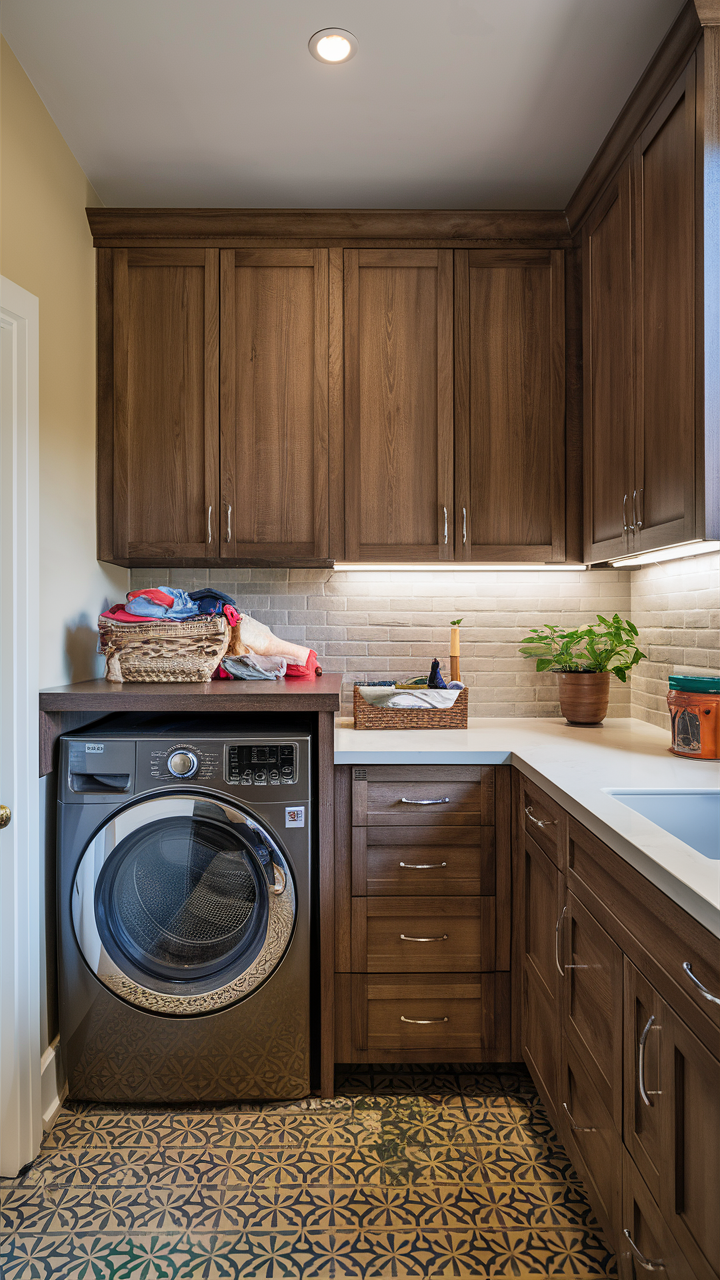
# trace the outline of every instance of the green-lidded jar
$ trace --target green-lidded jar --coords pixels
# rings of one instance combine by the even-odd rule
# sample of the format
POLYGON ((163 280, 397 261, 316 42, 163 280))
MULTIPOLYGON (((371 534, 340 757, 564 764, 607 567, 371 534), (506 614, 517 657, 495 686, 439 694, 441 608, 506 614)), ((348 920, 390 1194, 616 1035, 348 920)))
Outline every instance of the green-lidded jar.
POLYGON ((720 673, 715 676, 669 675, 669 689, 678 691, 711 694, 720 692, 720 673))

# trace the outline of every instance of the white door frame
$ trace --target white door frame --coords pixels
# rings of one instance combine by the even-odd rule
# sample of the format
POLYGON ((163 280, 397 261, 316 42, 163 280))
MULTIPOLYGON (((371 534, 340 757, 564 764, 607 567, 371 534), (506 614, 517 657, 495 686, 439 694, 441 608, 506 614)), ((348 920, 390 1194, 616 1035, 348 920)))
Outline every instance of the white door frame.
POLYGON ((13 1176, 38 1154, 42 1133, 40 1024, 41 1014, 41 856, 39 822, 39 764, 38 741, 39 633, 43 611, 39 593, 39 299, 3 276, 0 280, 1 399, 0 464, 0 801, 12 810, 10 825, 0 832, 0 1175, 13 1176))

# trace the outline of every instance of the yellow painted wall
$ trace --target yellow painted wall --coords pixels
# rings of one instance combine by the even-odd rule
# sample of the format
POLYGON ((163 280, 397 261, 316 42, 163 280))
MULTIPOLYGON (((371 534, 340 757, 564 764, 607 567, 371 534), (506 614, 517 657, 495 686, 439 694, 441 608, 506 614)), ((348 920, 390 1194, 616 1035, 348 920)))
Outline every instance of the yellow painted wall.
POLYGON ((103 672, 95 653, 95 620, 106 599, 121 600, 127 589, 128 571, 97 563, 95 533, 95 259, 84 207, 102 204, 6 41, 0 38, 0 273, 39 298, 40 344, 40 538, 41 575, 38 620, 41 627, 41 686, 81 680, 103 672))

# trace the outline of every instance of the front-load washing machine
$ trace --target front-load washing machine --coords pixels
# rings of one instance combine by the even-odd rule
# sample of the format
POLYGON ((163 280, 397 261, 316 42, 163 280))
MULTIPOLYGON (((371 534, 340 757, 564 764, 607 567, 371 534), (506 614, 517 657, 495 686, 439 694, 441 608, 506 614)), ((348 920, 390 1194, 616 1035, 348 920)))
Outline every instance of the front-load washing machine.
POLYGON ((310 927, 312 835, 311 733, 307 722, 266 718, 260 725, 211 715, 163 724, 150 717, 120 717, 93 730, 74 732, 61 737, 58 800, 58 919, 60 1035, 71 1099, 147 1103, 299 1098, 310 1088, 310 927))

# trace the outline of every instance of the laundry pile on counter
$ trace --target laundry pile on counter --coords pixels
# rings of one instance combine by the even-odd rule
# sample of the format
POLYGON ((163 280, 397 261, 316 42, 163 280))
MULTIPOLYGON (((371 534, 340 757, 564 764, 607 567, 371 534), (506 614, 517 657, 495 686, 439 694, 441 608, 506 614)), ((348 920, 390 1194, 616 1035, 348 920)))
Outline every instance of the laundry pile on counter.
POLYGON ((211 679, 273 680, 285 677, 311 678, 322 674, 316 651, 276 637, 266 625, 239 611, 235 600, 226 593, 207 587, 191 592, 169 587, 139 589, 128 592, 125 603, 113 606, 100 615, 101 651, 106 652, 105 633, 109 622, 122 631, 123 625, 132 624, 134 630, 146 623, 152 630, 153 641, 157 643, 159 623, 162 636, 162 623, 173 624, 172 637, 177 638, 177 624, 224 619, 230 636, 227 645, 211 679))

